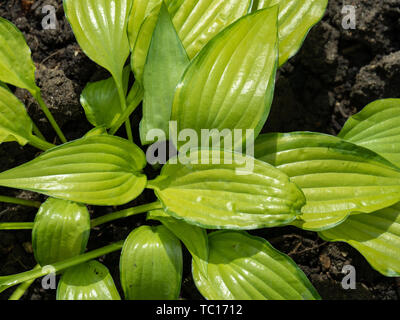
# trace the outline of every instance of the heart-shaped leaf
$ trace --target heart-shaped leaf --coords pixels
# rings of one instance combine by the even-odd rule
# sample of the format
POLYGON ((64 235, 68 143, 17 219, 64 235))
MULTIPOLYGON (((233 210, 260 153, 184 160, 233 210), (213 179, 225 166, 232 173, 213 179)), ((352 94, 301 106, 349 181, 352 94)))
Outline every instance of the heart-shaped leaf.
POLYGON ((36 85, 35 80, 35 67, 31 57, 31 51, 27 44, 23 35, 16 26, 4 18, 0 17, 0 80, 15 86, 29 90, 33 94, 40 90, 36 85))
POLYGON ((329 0, 260 0, 254 9, 258 10, 276 5, 279 5, 279 15, 278 19, 279 27, 279 66, 281 66, 289 59, 296 54, 302 45, 309 31, 314 25, 320 21, 324 14, 329 0))
POLYGON ((156 210, 149 212, 148 219, 157 220, 159 221, 166 227, 178 238, 182 241, 188 250, 191 254, 194 260, 201 259, 204 263, 198 265, 203 269, 201 270, 206 276, 207 272, 207 265, 209 249, 208 248, 208 238, 206 230, 187 223, 181 220, 176 219, 171 216, 167 214, 162 210, 156 210))
POLYGON ((293 221, 305 202, 304 196, 298 187, 290 181, 286 174, 265 163, 247 156, 227 151, 211 150, 191 150, 190 156, 186 159, 180 159, 180 164, 174 164, 176 157, 163 167, 160 177, 149 183, 149 188, 153 188, 157 196, 162 203, 166 212, 179 219, 183 219, 187 222, 201 227, 215 229, 253 229, 283 225, 293 221), (215 163, 219 160, 221 164, 215 163))
POLYGON ((338 136, 346 140, 374 151, 387 159, 399 167, 400 167, 400 99, 385 99, 375 101, 368 105, 360 112, 353 116, 348 120, 338 136))
POLYGON ((90 216, 88 210, 85 205, 58 199, 50 198, 42 204, 36 216, 32 232, 32 245, 36 261, 42 266, 51 264, 68 259, 81 254, 85 251, 90 232, 90 216))
POLYGON ((392 205, 400 200, 400 171, 379 155, 369 150, 329 135, 306 132, 296 132, 287 134, 268 134, 260 136, 255 142, 255 157, 273 165, 288 175, 293 182, 300 187, 306 196, 307 202, 302 209, 302 215, 293 224, 307 230, 319 231, 334 227, 345 220, 349 214, 364 213, 369 213, 392 205))
POLYGON ((198 289, 205 298, 211 300, 315 300, 320 298, 317 292, 305 275, 297 266, 291 258, 273 248, 265 239, 251 236, 245 232, 229 231, 220 231, 209 234, 209 243, 210 251, 207 278, 200 272, 197 264, 193 262, 193 278, 198 289))
POLYGON ((33 124, 29 116, 26 111, 24 104, 18 99, 8 90, 0 86, 0 143, 12 141, 17 141, 20 145, 24 145, 28 143, 30 139, 32 134, 33 124))
MULTIPOLYGON (((120 101, 118 91, 114 80, 111 76, 110 78, 96 82, 90 83, 87 84, 82 93, 80 99, 81 104, 85 111, 86 117, 91 124, 96 127, 105 126, 103 127, 110 128, 120 116, 122 111, 122 107, 120 101)), ((130 70, 127 66, 124 70, 123 76, 124 92, 127 93, 130 70)))
POLYGON ((120 300, 120 296, 107 267, 97 261, 91 260, 93 261, 86 262, 74 267, 67 269, 60 279, 57 289, 57 300, 120 300))
POLYGON ((346 242, 358 250, 364 256, 374 269, 386 276, 393 277, 400 277, 400 204, 398 203, 391 207, 380 210, 370 214, 354 215, 350 217, 343 223, 335 228, 320 232, 319 234, 325 241, 342 241, 346 242))
POLYGON ((174 300, 178 299, 180 292, 182 276, 182 251, 180 241, 166 227, 162 226, 153 227, 145 226, 141 226, 133 231, 126 240, 123 247, 120 260, 120 268, 121 284, 125 294, 125 298, 129 300, 174 300))
MULTIPOLYGON (((195 130, 199 138, 203 129, 214 129, 210 134, 212 140, 220 140, 219 133, 225 129, 254 129, 256 137, 268 117, 273 95, 277 62, 277 22, 278 6, 258 11, 239 20, 227 28, 210 41, 191 63, 185 72, 182 81, 178 85, 175 95, 172 112, 172 119, 177 121, 178 132, 188 128, 195 130)), ((240 146, 246 137, 242 136, 242 140, 235 142, 240 146)), ((173 142, 179 147, 177 141, 173 142)))
POLYGON ((96 135, 83 138, 52 149, 44 153, 37 158, 23 165, 4 172, 0 173, 0 185, 8 187, 17 188, 38 192, 57 198, 95 205, 122 205, 136 198, 143 190, 146 184, 146 176, 140 173, 146 163, 145 155, 136 145, 122 138, 106 135, 96 135))
POLYGON ((154 31, 144 71, 144 75, 143 84, 144 88, 143 111, 143 118, 140 124, 140 135, 142 144, 147 144, 155 142, 146 137, 152 130, 161 130, 166 133, 169 131, 169 121, 171 116, 171 112, 175 89, 185 69, 189 63, 189 59, 176 32, 169 15, 167 7, 162 4, 157 24, 154 31))

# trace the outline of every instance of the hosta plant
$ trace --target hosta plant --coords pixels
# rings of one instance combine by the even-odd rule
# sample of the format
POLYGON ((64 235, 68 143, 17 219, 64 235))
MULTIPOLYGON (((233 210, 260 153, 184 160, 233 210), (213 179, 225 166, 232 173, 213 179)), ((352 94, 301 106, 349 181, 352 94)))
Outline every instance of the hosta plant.
POLYGON ((36 159, 0 174, 0 186, 27 190, 49 196, 43 203, 1 196, 0 201, 38 207, 34 222, 0 223, 0 230, 32 229, 32 244, 37 267, 24 273, 0 276, 0 291, 19 284, 11 299, 18 299, 34 279, 56 272, 61 275, 57 289, 57 299, 179 299, 183 269, 182 244, 191 253, 193 279, 200 293, 207 299, 320 299, 319 295, 305 275, 288 256, 276 250, 265 239, 249 235, 248 230, 291 225, 316 232, 327 241, 346 241, 362 253, 375 269, 388 276, 398 276, 400 272, 400 157, 398 121, 400 114, 399 100, 382 100, 369 105, 359 114, 351 118, 338 137, 308 132, 259 135, 270 111, 277 69, 298 51, 309 29, 322 18, 328 0, 273 0, 267 1, 217 0, 64 0, 65 13, 80 46, 90 59, 109 71, 111 78, 87 84, 81 95, 81 103, 88 120, 95 127, 80 139, 67 142, 44 103, 34 79, 35 68, 22 34, 7 20, 0 18, 0 141, 32 145, 44 151, 36 159), (92 228, 119 219, 142 213, 153 223, 135 228, 125 240, 88 252, 86 247, 92 228), (141 104, 144 118, 132 128, 139 131, 142 146, 169 140, 179 152, 172 154, 155 179, 149 180, 143 172, 148 160, 142 148, 133 143, 131 114, 141 104), (23 104, 13 94, 8 84, 26 89, 37 99, 60 138, 61 145, 54 145, 46 141, 27 113, 23 104), (86 205, 118 206, 127 204, 139 196, 145 188, 153 190, 157 201, 91 219, 86 205), (107 268, 94 259, 120 249, 120 281, 123 291, 121 296, 107 268), (202 148, 190 136, 180 135, 186 129, 200 137, 205 128, 211 132, 202 148), (230 145, 219 133, 224 130, 241 132, 230 145), (245 144, 255 151, 252 155, 239 152, 245 144), (126 133, 121 137, 115 135, 124 123, 126 133), (129 81, 132 71, 136 79, 132 86, 129 81))

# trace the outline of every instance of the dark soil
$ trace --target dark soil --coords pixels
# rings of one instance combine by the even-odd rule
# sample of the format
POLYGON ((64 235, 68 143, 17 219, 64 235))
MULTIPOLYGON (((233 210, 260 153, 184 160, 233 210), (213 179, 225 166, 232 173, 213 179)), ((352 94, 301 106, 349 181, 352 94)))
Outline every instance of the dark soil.
MULTIPOLYGON (((343 30, 342 25, 342 1, 330 0, 329 8, 323 20, 311 31, 300 52, 279 71, 274 102, 270 117, 263 132, 277 131, 284 132, 306 130, 337 134, 349 116, 360 110, 367 104, 378 98, 400 97, 400 0, 372 0, 344 1, 357 6, 357 25, 355 30, 343 30)), ((10 20, 23 32, 31 49, 37 68, 37 82, 43 89, 44 99, 52 106, 51 110, 69 139, 79 138, 91 128, 79 103, 79 96, 86 83, 106 77, 107 73, 92 62, 81 51, 65 18, 60 0, 7 0, 0 2, 0 16, 10 20), (57 8, 58 30, 42 30, 41 23, 43 16, 41 8, 49 3, 57 8)), ((324 299, 400 299, 400 284, 398 280, 384 277, 374 270, 356 250, 344 243, 327 243, 318 238, 316 233, 302 231, 293 227, 260 230, 252 233, 266 238, 278 249, 290 255, 304 271, 324 299), (342 268, 346 264, 354 265, 357 271, 357 290, 346 290, 341 288, 342 268)), ((26 271, 35 266, 29 231, 0 231, 0 276, 26 271)), ((144 217, 132 217, 97 228, 91 234, 89 250, 126 238, 131 230, 145 222, 144 217)), ((14 143, 0 145, 0 171, 14 167, 34 158, 38 154, 37 150, 28 146, 23 148, 14 143)), ((36 104, 26 91, 17 89, 16 94, 26 105, 29 113, 50 141, 57 141, 53 132, 36 104)), ((33 221, 36 210, 20 206, 0 204, 0 221, 33 221)), ((182 297, 188 299, 202 299, 191 279, 189 255, 186 251, 182 297)), ((55 299, 55 290, 43 290, 39 278, 25 294, 24 299, 42 300, 55 299)), ((119 287, 119 251, 99 259, 110 269, 115 281, 119 287)), ((44 201, 43 196, 26 192, 0 188, 0 194, 44 201)), ((154 195, 150 192, 146 192, 128 206, 154 201, 154 195)), ((92 216, 98 216, 114 210, 116 208, 91 208, 92 216)), ((132 117, 133 128, 138 128, 139 113, 132 117)), ((13 289, 0 294, 0 299, 7 299, 13 289)), ((156 173, 150 167, 147 173, 153 177, 156 173)))

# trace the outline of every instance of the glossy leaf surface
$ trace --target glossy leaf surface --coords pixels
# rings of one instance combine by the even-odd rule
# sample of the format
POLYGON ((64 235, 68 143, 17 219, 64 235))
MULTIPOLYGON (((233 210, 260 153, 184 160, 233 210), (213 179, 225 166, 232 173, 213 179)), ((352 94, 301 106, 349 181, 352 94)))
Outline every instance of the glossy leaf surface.
POLYGON ((149 188, 153 188, 157 196, 161 201, 166 212, 177 218, 201 227, 217 229, 252 229, 276 226, 287 224, 293 221, 305 202, 304 196, 297 186, 290 182, 286 174, 265 163, 243 155, 225 151, 210 151, 206 150, 198 151, 193 150, 188 158, 178 164, 172 164, 173 159, 163 167, 159 178, 149 183, 149 188), (211 164, 216 162, 219 158, 221 164, 211 164))
POLYGON ((31 57, 31 51, 27 44, 23 35, 16 26, 4 18, 0 17, 0 80, 18 87, 26 89, 31 92, 35 92, 39 90, 35 82, 35 67, 31 57))
POLYGON ((107 267, 96 261, 93 260, 68 269, 62 276, 57 288, 57 300, 120 300, 119 294, 107 267))
POLYGON ((154 31, 144 71, 144 75, 143 84, 144 88, 143 111, 143 118, 140 124, 140 133, 142 144, 149 144, 155 142, 147 139, 147 135, 151 130, 156 129, 163 130, 163 132, 168 133, 171 112, 175 89, 185 69, 189 63, 189 59, 175 30, 170 17, 166 6, 162 5, 157 24, 154 31))
POLYGON ((27 144, 32 133, 33 124, 29 116, 26 111, 24 104, 17 98, 6 88, 0 87, 0 143, 12 141, 16 141, 21 145, 27 144))
POLYGON ((392 205, 400 200, 400 172, 387 161, 374 152, 345 141, 339 138, 323 134, 304 132, 285 134, 269 134, 261 136, 256 140, 255 149, 255 157, 271 164, 287 174, 293 182, 300 187, 306 196, 307 202, 302 211, 301 220, 294 221, 295 225, 307 230, 319 231, 333 227, 344 221, 350 213, 369 213, 392 205))
POLYGON ((85 205, 69 201, 61 200, 52 198, 48 198, 48 200, 42 204, 36 216, 32 232, 32 245, 36 261, 42 266, 51 264, 68 259, 81 254, 85 251, 90 232, 90 216, 88 210, 85 205))
POLYGON ((182 251, 180 241, 166 227, 162 226, 153 227, 145 226, 141 226, 133 231, 126 240, 121 254, 120 267, 121 283, 125 294, 125 298, 129 300, 173 300, 178 299, 180 292, 182 276, 182 251))
POLYGON ((400 204, 398 203, 391 207, 380 210, 370 214, 354 215, 350 217, 342 224, 334 228, 318 233, 325 241, 342 241, 346 242, 358 250, 368 261, 374 269, 386 276, 393 277, 400 277, 400 204))
POLYGON ((387 159, 399 167, 400 167, 400 99, 384 99, 373 102, 365 107, 362 111, 351 117, 349 119, 339 134, 341 138, 374 151, 387 159))
MULTIPOLYGON (((189 128, 195 130, 200 138, 202 129, 217 129, 221 131, 225 129, 254 129, 257 136, 268 116, 273 95, 277 62, 277 19, 278 7, 258 11, 239 20, 219 34, 198 54, 187 69, 176 91, 172 111, 172 119, 177 121, 178 131, 189 128)), ((211 132, 211 138, 218 138, 216 132, 211 132)), ((236 145, 241 145, 241 141, 235 141, 236 145)))
POLYGON ((273 248, 265 239, 252 236, 244 232, 230 231, 220 231, 209 234, 209 241, 210 250, 207 279, 200 273, 197 265, 193 263, 193 276, 196 286, 205 298, 211 300, 310 300, 321 299, 308 279, 291 258, 273 248))
POLYGON ((3 186, 28 190, 45 194, 57 198, 95 205, 122 205, 136 198, 143 190, 146 184, 146 177, 140 172, 146 163, 145 155, 137 146, 124 139, 106 135, 96 135, 80 139, 49 150, 33 160, 21 166, 0 173, 0 185, 3 186))

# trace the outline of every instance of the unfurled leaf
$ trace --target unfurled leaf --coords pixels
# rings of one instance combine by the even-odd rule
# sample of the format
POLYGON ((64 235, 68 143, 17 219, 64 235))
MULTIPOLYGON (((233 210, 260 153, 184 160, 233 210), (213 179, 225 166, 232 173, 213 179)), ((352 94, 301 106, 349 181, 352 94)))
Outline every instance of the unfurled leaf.
POLYGON ((122 205, 136 198, 143 190, 146 184, 146 176, 140 172, 146 163, 145 155, 136 145, 124 139, 107 135, 96 135, 83 138, 54 148, 44 153, 35 159, 23 165, 4 172, 0 173, 0 185, 3 186, 28 190, 45 194, 57 198, 95 205, 122 205))
POLYGON ((72 28, 78 43, 87 56, 92 60, 109 71, 115 79, 122 79, 122 71, 130 51, 127 33, 127 21, 132 5, 132 0, 64 0, 64 10, 67 18, 72 28))
POLYGON ((125 298, 129 300, 174 300, 178 299, 180 292, 182 276, 182 251, 180 242, 166 227, 162 226, 153 227, 145 226, 141 226, 133 231, 126 240, 121 254, 120 265, 121 284, 125 294, 125 298))
POLYGON ((307 203, 302 209, 302 215, 293 223, 297 226, 307 230, 319 231, 334 227, 344 221, 349 214, 368 213, 390 206, 400 201, 400 171, 379 155, 369 150, 345 141, 339 138, 323 134, 304 132, 297 132, 286 134, 269 134, 260 136, 255 142, 255 157, 273 165, 288 175, 292 181, 301 188, 306 197, 307 203))
POLYGON ((400 204, 398 203, 391 207, 380 210, 370 214, 354 215, 350 217, 342 224, 334 228, 318 233, 325 241, 341 241, 346 242, 355 248, 364 256, 374 269, 386 276, 393 277, 400 277, 400 204))
POLYGON ((51 264, 68 259, 81 254, 85 251, 90 232, 90 216, 88 210, 85 205, 58 199, 50 198, 42 204, 36 216, 32 232, 32 245, 36 261, 42 266, 51 264))
POLYGON ((35 67, 31 57, 31 52, 22 33, 19 31, 17 27, 7 20, 0 17, 0 80, 15 86, 29 90, 32 94, 40 90, 36 85, 35 80, 35 67))
MULTIPOLYGON (((244 15, 249 11, 251 4, 251 0, 184 0, 175 1, 167 0, 166 2, 176 30, 190 59, 191 59, 214 37, 225 28, 244 15)), ((143 67, 145 63, 151 38, 155 27, 160 9, 161 0, 157 5, 147 6, 147 15, 140 27, 132 54, 132 68, 137 79, 142 79, 143 73, 143 67)))
POLYGON ((156 180, 149 182, 149 188, 153 188, 157 196, 162 203, 166 212, 177 218, 201 227, 216 229, 253 229, 283 225, 293 221, 305 202, 304 196, 297 186, 290 182, 286 174, 263 162, 244 155, 226 151, 212 150, 214 151, 204 150, 198 151, 192 150, 188 159, 180 159, 179 164, 173 164, 174 158, 162 168, 161 174, 156 180), (213 164, 219 160, 221 164, 213 164))
POLYGON ((207 278, 202 275, 197 265, 193 262, 193 277, 196 285, 200 292, 206 299, 213 300, 315 300, 320 298, 317 292, 305 275, 296 265, 291 258, 273 248, 265 239, 252 236, 244 232, 230 231, 219 231, 209 234, 209 244, 210 250, 207 278))
POLYGON ((62 276, 57 287, 57 300, 120 300, 119 294, 107 267, 96 261, 93 260, 68 269, 62 276))
POLYGON ((384 99, 373 102, 365 107, 362 111, 351 117, 347 122, 338 136, 346 140, 374 151, 387 159, 400 168, 400 99, 384 99))
POLYGON ((314 25, 320 21, 324 14, 329 0, 260 0, 254 9, 261 9, 277 5, 279 5, 279 16, 278 20, 279 26, 279 66, 283 65, 286 61, 296 54, 302 45, 309 31, 314 25))
POLYGON ((195 261, 200 259, 203 263, 199 264, 201 270, 205 275, 207 272, 207 265, 209 249, 208 248, 208 238, 206 230, 189 224, 181 220, 176 219, 171 216, 167 214, 162 210, 156 210, 149 212, 148 219, 157 220, 159 221, 166 227, 178 238, 182 241, 192 256, 195 261))
MULTIPOLYGON (((172 119, 177 121, 178 132, 188 128, 195 130, 200 138, 202 129, 215 129, 210 134, 211 138, 219 140, 218 133, 225 129, 254 129, 256 137, 268 117, 273 95, 277 62, 277 18, 278 8, 274 7, 258 11, 239 20, 220 33, 199 53, 186 70, 182 80, 178 86, 175 95, 172 113, 172 119)), ((235 141, 237 145, 242 145, 243 135, 241 140, 235 141)))
MULTIPOLYGON (((86 117, 91 124, 96 127, 104 126, 109 129, 112 126, 122 113, 122 109, 116 85, 114 80, 112 77, 104 80, 87 84, 82 93, 80 99, 81 104, 85 111, 86 117)), ((130 70, 128 66, 124 70, 123 78, 124 90, 126 95, 128 87, 129 76, 130 70)))
POLYGON ((143 118, 140 124, 140 135, 142 144, 147 144, 155 142, 147 139, 147 135, 151 130, 156 129, 163 130, 166 134, 169 129, 169 122, 171 115, 172 104, 176 86, 180 80, 185 69, 189 63, 189 59, 175 30, 171 20, 166 6, 162 5, 157 24, 154 31, 144 71, 144 75, 143 84, 144 88, 143 111, 143 118))
POLYGON ((21 145, 27 144, 32 134, 33 124, 29 116, 26 111, 24 104, 18 99, 6 88, 0 87, 0 143, 12 141, 16 141, 21 145))

